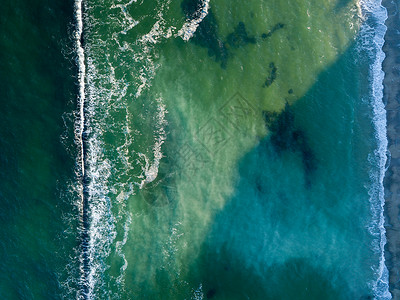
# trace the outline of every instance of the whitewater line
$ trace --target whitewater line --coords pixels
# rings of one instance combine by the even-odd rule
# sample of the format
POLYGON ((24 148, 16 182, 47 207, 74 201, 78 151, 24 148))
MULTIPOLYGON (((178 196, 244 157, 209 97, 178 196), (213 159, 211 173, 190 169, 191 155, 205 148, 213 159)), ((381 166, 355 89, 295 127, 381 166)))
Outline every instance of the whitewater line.
POLYGON ((193 36, 197 29, 200 24, 207 15, 210 8, 210 3, 209 5, 210 0, 203 0, 202 5, 202 7, 196 12, 199 16, 198 17, 191 20, 187 20, 187 21, 178 32, 177 35, 181 37, 184 41, 188 41, 193 36))
POLYGON ((385 57, 385 53, 383 51, 384 39, 387 28, 385 24, 387 17, 387 11, 382 5, 381 0, 359 0, 363 13, 367 18, 361 29, 361 35, 366 37, 362 45, 365 50, 373 54, 373 60, 369 72, 369 76, 371 83, 371 91, 373 112, 373 116, 372 120, 375 128, 375 136, 377 139, 377 148, 369 159, 371 165, 378 165, 378 172, 369 174, 371 179, 375 184, 369 190, 371 210, 374 219, 370 226, 370 233, 379 239, 374 249, 379 256, 379 264, 376 270, 378 277, 373 284, 374 299, 381 300, 386 300, 391 299, 389 288, 388 270, 385 261, 386 230, 384 225, 385 221, 384 212, 385 201, 384 192, 384 180, 386 169, 388 144, 387 133, 387 123, 385 105, 383 102, 383 86, 384 72, 382 68, 382 63, 385 57), (368 18, 374 18, 373 22, 368 22, 368 18))
POLYGON ((385 247, 387 240, 386 235, 384 211, 385 201, 384 180, 387 169, 386 165, 387 163, 388 144, 387 131, 387 119, 385 105, 383 101, 383 93, 384 89, 383 82, 385 74, 383 68, 383 61, 385 58, 385 54, 383 50, 383 46, 385 42, 385 36, 387 29, 385 22, 388 16, 386 8, 382 6, 382 1, 379 0, 372 14, 379 22, 375 30, 374 42, 377 49, 375 56, 375 60, 372 66, 372 93, 375 101, 373 107, 374 115, 373 120, 378 141, 378 148, 376 152, 379 164, 379 172, 378 176, 379 184, 378 200, 379 216, 378 226, 379 224, 380 248, 379 277, 375 286, 375 299, 382 300, 391 299, 391 295, 389 291, 389 276, 388 269, 385 262, 385 247))
POLYGON ((78 71, 79 93, 78 97, 79 113, 79 133, 78 131, 80 146, 80 165, 82 178, 85 176, 84 153, 83 137, 84 129, 85 118, 84 114, 85 92, 85 78, 86 74, 85 59, 84 51, 82 43, 83 33, 82 7, 82 0, 78 0, 75 2, 76 16, 77 24, 77 28, 75 36, 77 52, 78 56, 78 71))
POLYGON ((85 56, 83 45, 83 23, 82 0, 75 0, 75 14, 77 25, 75 37, 77 56, 79 89, 78 98, 79 116, 78 118, 79 122, 76 134, 76 138, 79 149, 78 159, 79 163, 78 167, 81 184, 81 219, 82 231, 81 236, 80 267, 81 278, 80 279, 80 289, 77 295, 77 299, 88 299, 90 298, 88 277, 90 272, 89 267, 89 257, 88 253, 89 243, 89 235, 88 231, 90 226, 89 222, 88 199, 87 182, 88 182, 86 173, 85 162, 86 151, 85 150, 85 79, 86 75, 85 56))

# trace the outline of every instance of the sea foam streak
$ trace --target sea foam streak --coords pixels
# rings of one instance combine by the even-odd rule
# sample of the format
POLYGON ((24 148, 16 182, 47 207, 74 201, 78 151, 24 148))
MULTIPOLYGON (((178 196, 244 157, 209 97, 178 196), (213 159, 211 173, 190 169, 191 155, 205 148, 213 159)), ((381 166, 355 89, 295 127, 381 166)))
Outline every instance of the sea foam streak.
POLYGON ((386 241, 384 222, 384 190, 383 181, 386 169, 387 153, 388 143, 386 133, 386 113, 384 105, 382 101, 383 97, 383 83, 384 73, 382 69, 382 65, 385 55, 382 49, 384 42, 384 37, 386 30, 385 21, 387 17, 387 10, 381 5, 381 1, 365 0, 360 1, 362 12, 366 19, 361 28, 360 34, 362 50, 366 51, 373 62, 370 67, 370 77, 371 87, 370 96, 373 109, 373 120, 378 144, 374 154, 370 156, 370 160, 371 166, 378 166, 378 171, 372 171, 370 177, 373 184, 369 190, 371 209, 373 217, 373 221, 370 225, 370 232, 376 238, 376 242, 373 246, 376 253, 380 258, 378 269, 375 270, 378 276, 377 280, 371 283, 375 295, 375 299, 392 299, 388 289, 388 271, 385 265, 384 248, 386 241))
POLYGON ((77 172, 81 182, 81 188, 80 190, 81 200, 78 206, 80 211, 81 221, 81 231, 82 239, 79 259, 80 263, 80 271, 81 275, 80 282, 81 290, 77 290, 77 297, 81 299, 88 299, 87 280, 88 259, 87 250, 87 211, 84 187, 84 179, 86 175, 85 168, 85 149, 84 141, 85 119, 85 81, 86 73, 84 49, 82 44, 83 32, 83 23, 82 0, 77 0, 75 3, 75 16, 76 20, 75 43, 77 54, 78 76, 79 89, 78 98, 78 106, 79 114, 77 118, 75 129, 75 139, 79 149, 78 157, 77 172))
POLYGON ((95 299, 95 286, 99 284, 99 277, 104 271, 106 267, 100 257, 106 257, 110 246, 115 236, 113 220, 110 202, 107 196, 107 181, 110 174, 110 163, 106 160, 101 160, 102 152, 100 138, 101 130, 93 124, 97 99, 92 95, 96 94, 91 86, 91 82, 95 73, 93 64, 85 56, 85 50, 82 44, 83 32, 83 22, 82 1, 75 1, 75 9, 77 24, 77 29, 75 35, 76 46, 78 55, 79 81, 78 107, 79 113, 75 134, 79 149, 78 166, 78 171, 81 184, 81 201, 80 205, 81 219, 80 272, 80 288, 77 292, 77 299, 95 299), (87 75, 86 63, 90 69, 87 75), (90 97, 85 97, 87 91, 90 97))
POLYGON ((202 6, 197 13, 200 17, 190 20, 189 20, 184 24, 180 30, 179 30, 177 35, 180 36, 183 40, 188 41, 193 35, 197 29, 197 28, 204 18, 208 15, 209 5, 210 0, 205 0, 202 2, 202 6))
POLYGON ((122 31, 117 29, 112 35, 112 39, 104 41, 95 29, 100 24, 91 13, 92 6, 81 0, 75 3, 75 9, 77 28, 75 35, 75 44, 78 55, 79 78, 78 113, 76 114, 75 137, 79 150, 77 172, 81 182, 81 200, 79 206, 81 217, 81 245, 79 249, 80 271, 80 279, 77 299, 97 299, 102 292, 108 297, 112 297, 106 286, 113 281, 123 292, 125 271, 128 265, 123 249, 127 240, 132 216, 124 209, 129 198, 134 193, 134 186, 139 186, 143 178, 146 183, 153 181, 157 177, 159 164, 162 157, 161 147, 165 140, 166 110, 161 98, 157 98, 154 102, 157 112, 152 153, 153 162, 143 154, 148 164, 138 182, 129 172, 136 167, 132 165, 135 156, 141 158, 141 153, 131 150, 135 134, 142 134, 131 129, 132 114, 129 110, 130 103, 140 97, 142 92, 151 85, 151 81, 154 76, 156 68, 152 60, 152 44, 157 43, 159 38, 167 38, 171 36, 169 28, 164 35, 165 24, 162 13, 169 1, 161 7, 157 14, 158 18, 151 31, 136 40, 136 45, 131 45, 125 42, 121 45, 118 38, 119 34, 125 34, 138 23, 131 18, 125 7, 137 1, 131 1, 125 5, 116 5, 110 8, 120 8, 122 17, 126 22, 121 23, 122 31), (136 81, 130 82, 118 77, 113 57, 115 50, 111 50, 115 42, 119 46, 119 51, 125 55, 132 53, 132 59, 140 65, 139 70, 134 67, 125 70, 135 74, 136 81), (110 267, 106 261, 111 254, 112 245, 116 245, 115 252, 121 261, 120 274, 115 276, 105 273, 110 267), (123 133, 124 138, 112 145, 106 142, 105 135, 114 133, 119 134, 123 133), (118 224, 123 224, 123 239, 116 242, 118 224), (88 34, 88 42, 82 45, 83 31, 88 34), (125 118, 115 120, 115 114, 125 113, 125 118), (121 175, 129 181, 113 180, 121 175), (87 15, 83 15, 83 4, 87 15), (142 51, 133 50, 138 47, 142 51), (112 206, 116 200, 116 207, 112 206), (88 26, 84 27, 84 21, 88 26))
POLYGON ((78 57, 77 56, 78 64, 78 72, 79 92, 78 96, 79 118, 79 126, 76 132, 76 138, 79 142, 80 148, 80 165, 82 176, 84 176, 85 172, 84 164, 83 143, 83 137, 85 117, 84 114, 85 92, 85 77, 86 75, 85 58, 83 46, 81 42, 83 35, 83 30, 82 7, 82 0, 77 0, 75 3, 75 13, 77 24, 75 35, 76 49, 78 57))
POLYGON ((165 127, 167 124, 165 117, 167 111, 163 103, 161 98, 157 99, 158 105, 158 112, 157 119, 158 117, 157 124, 158 128, 157 133, 156 140, 153 148, 154 162, 151 164, 148 159, 144 154, 139 154, 144 158, 146 163, 143 169, 144 173, 144 180, 140 183, 140 188, 143 188, 145 184, 149 183, 155 180, 158 175, 158 171, 160 162, 163 156, 161 149, 162 145, 166 139, 165 127))

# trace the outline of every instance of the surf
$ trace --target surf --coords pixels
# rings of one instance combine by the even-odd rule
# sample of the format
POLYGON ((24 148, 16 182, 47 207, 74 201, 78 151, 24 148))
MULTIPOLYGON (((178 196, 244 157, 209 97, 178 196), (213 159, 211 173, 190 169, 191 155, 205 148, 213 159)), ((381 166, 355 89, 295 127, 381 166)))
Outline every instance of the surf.
MULTIPOLYGON (((286 108, 301 100, 316 83, 320 73, 330 67, 347 48, 357 30, 354 7, 346 15, 347 21, 335 28, 333 21, 324 27, 325 33, 318 29, 326 13, 324 9, 316 8, 314 14, 299 1, 297 9, 304 15, 299 31, 306 39, 296 37, 297 24, 276 10, 277 20, 265 22, 275 13, 255 7, 252 15, 240 14, 234 20, 224 8, 225 2, 200 1, 194 18, 188 18, 180 6, 175 11, 170 1, 163 2, 154 9, 147 4, 134 1, 123 4, 86 2, 76 1, 77 27, 75 38, 77 56, 79 89, 76 125, 76 144, 79 149, 77 172, 80 179, 80 213, 81 223, 80 268, 81 272, 79 298, 86 299, 100 298, 104 290, 108 298, 145 293, 163 294, 162 286, 157 286, 153 279, 160 274, 175 285, 178 293, 202 294, 205 283, 192 281, 190 286, 184 283, 191 275, 186 265, 196 264, 199 259, 197 250, 205 243, 217 217, 224 212, 232 212, 229 205, 237 191, 236 180, 240 175, 238 164, 268 139, 270 129, 263 119, 267 115, 277 119, 286 113, 286 108), (315 46, 317 61, 308 56, 309 48, 315 46), (211 134, 216 127, 222 135, 218 141, 211 134), (250 112, 252 117, 242 117, 242 111, 250 112), (214 32, 215 36, 203 35, 209 31, 214 32), (337 31, 344 35, 335 39, 337 31), (146 267, 149 255, 152 262, 146 267), (141 282, 150 282, 146 287, 141 282)), ((297 147, 288 157, 293 164, 297 163, 296 153, 301 152, 304 160, 310 153, 304 132, 296 131, 297 147)), ((274 252, 276 263, 291 258, 289 252, 284 255, 274 252)), ((380 201, 374 218, 381 227, 380 201)), ((307 164, 302 163, 298 170, 285 164, 289 172, 300 172, 307 164)), ((384 282, 384 269, 380 263, 377 272, 384 282)), ((262 256, 262 266, 266 267, 272 263, 262 256)), ((272 227, 264 226, 265 235, 273 231, 272 227)), ((384 244, 384 232, 378 231, 378 236, 384 244)), ((311 247, 304 250, 305 257, 313 251, 311 247)), ((378 107, 375 114, 381 116, 382 110, 378 107)), ((288 224, 286 230, 297 231, 288 224)), ((379 164, 385 163, 378 153, 379 164)), ((381 182, 380 173, 374 181, 381 182)), ((371 189, 371 203, 375 200, 371 189)), ((379 244, 378 256, 383 246, 379 244)), ((372 283, 375 290, 379 283, 372 283)))
POLYGON ((89 251, 89 235, 88 231, 90 226, 88 200, 89 196, 87 188, 88 179, 86 171, 86 166, 87 147, 85 139, 85 83, 86 77, 85 54, 83 42, 83 8, 82 0, 77 0, 75 3, 75 17, 76 21, 75 44, 77 54, 78 76, 78 83, 79 87, 78 98, 78 108, 79 114, 76 121, 75 139, 79 149, 79 154, 77 168, 78 177, 80 180, 81 185, 80 189, 81 201, 78 206, 81 212, 81 238, 80 255, 79 259, 81 276, 80 281, 81 291, 78 292, 78 299, 91 299, 91 293, 89 287, 90 260, 89 251))
POLYGON ((384 72, 382 68, 382 63, 385 57, 383 50, 384 38, 386 31, 385 21, 387 18, 387 10, 381 5, 381 1, 360 1, 362 12, 366 20, 361 27, 360 34, 362 40, 361 45, 362 50, 367 52, 372 61, 369 69, 370 91, 370 100, 373 111, 373 122, 375 129, 375 136, 377 140, 377 148, 374 153, 369 159, 371 166, 370 178, 372 183, 369 190, 371 210, 373 218, 369 227, 370 233, 376 238, 375 242, 372 246, 375 252, 380 258, 379 265, 376 271, 379 277, 372 284, 376 299, 392 299, 389 292, 388 271, 385 262, 384 250, 386 242, 386 238, 384 224, 384 207, 385 203, 383 182, 387 166, 388 143, 386 129, 386 113, 385 106, 383 102, 383 84, 384 72), (379 167, 376 172, 374 166, 379 167))

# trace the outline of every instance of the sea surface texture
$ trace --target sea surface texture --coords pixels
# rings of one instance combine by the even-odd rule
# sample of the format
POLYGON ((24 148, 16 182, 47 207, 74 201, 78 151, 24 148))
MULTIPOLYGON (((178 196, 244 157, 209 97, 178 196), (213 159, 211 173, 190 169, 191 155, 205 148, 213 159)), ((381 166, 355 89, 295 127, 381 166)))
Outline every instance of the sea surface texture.
POLYGON ((250 0, 98 0, 54 1, 5 0, 0 11, 0 204, 0 299, 225 299, 390 299, 383 249, 386 241, 383 225, 383 179, 386 161, 386 121, 382 98, 382 49, 386 11, 377 0, 250 0))

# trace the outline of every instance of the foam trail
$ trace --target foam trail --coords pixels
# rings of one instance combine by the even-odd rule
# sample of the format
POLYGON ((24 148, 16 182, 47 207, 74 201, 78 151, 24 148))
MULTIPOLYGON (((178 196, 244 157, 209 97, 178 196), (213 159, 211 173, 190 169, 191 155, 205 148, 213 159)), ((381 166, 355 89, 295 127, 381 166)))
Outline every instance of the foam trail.
POLYGON ((210 0, 204 0, 202 4, 203 4, 200 10, 195 13, 199 15, 198 18, 193 19, 186 22, 178 32, 177 35, 181 37, 183 40, 188 41, 193 35, 197 29, 197 28, 204 18, 208 15, 209 5, 210 0))
MULTIPOLYGON (((123 163, 126 168, 124 174, 133 168, 130 162, 132 153, 127 150, 133 139, 129 124, 131 120, 126 95, 129 84, 123 79, 116 79, 115 74, 115 69, 109 58, 107 42, 99 39, 95 32, 90 30, 98 20, 90 19, 92 7, 82 0, 76 0, 75 5, 76 24, 75 39, 75 46, 77 53, 77 63, 79 70, 79 86, 78 105, 75 118, 75 139, 79 152, 77 160, 77 175, 80 181, 79 188, 80 200, 78 205, 81 224, 80 228, 81 238, 80 244, 77 250, 79 254, 79 280, 76 299, 95 299, 102 293, 111 295, 108 289, 109 279, 115 280, 122 292, 124 288, 124 279, 127 262, 122 249, 127 240, 130 222, 130 216, 121 208, 133 192, 133 183, 126 186, 128 190, 121 194, 122 198, 117 197, 117 214, 112 210, 113 204, 112 194, 125 187, 124 183, 113 184, 111 177, 111 170, 117 170, 116 164, 123 163), (113 112, 124 107, 126 113, 125 126, 125 143, 119 147, 118 155, 109 156, 104 136, 108 132, 113 132, 106 120, 113 117, 113 112), (120 276, 107 278, 107 260, 113 249, 112 245, 117 236, 117 224, 122 218, 126 218, 124 228, 124 239, 116 243, 117 247, 116 251, 123 264, 120 270, 120 276), (99 49, 105 54, 109 69, 106 71, 101 67, 104 57, 98 58, 99 49), (84 44, 83 33, 91 32, 89 42, 84 44), (85 20, 87 27, 83 28, 85 20), (84 14, 86 8, 88 16, 84 14)), ((154 74, 156 67, 152 61, 151 45, 160 38, 169 38, 169 30, 164 34, 165 21, 162 17, 163 6, 158 14, 159 19, 148 34, 141 37, 137 42, 143 51, 134 56, 135 61, 145 64, 136 75, 143 85, 138 87, 136 98, 140 95, 141 90, 149 86, 154 74)), ((146 183, 153 181, 157 176, 160 161, 162 157, 161 147, 165 140, 166 110, 160 99, 156 99, 158 111, 156 118, 155 142, 152 153, 154 157, 145 169, 143 174, 146 183)), ((130 17, 122 11, 123 19, 129 19, 128 23, 132 24, 130 17)), ((126 43, 121 51, 132 50, 126 43)), ((124 6, 134 3, 133 0, 124 6)), ((121 24, 125 28, 127 23, 121 24)))
POLYGON ((368 16, 367 22, 364 23, 361 29, 363 48, 370 53, 373 63, 370 68, 371 91, 373 111, 373 120, 378 144, 373 157, 370 157, 371 164, 379 168, 378 172, 374 172, 370 174, 371 179, 374 183, 369 191, 372 212, 374 219, 369 231, 378 239, 374 250, 379 254, 380 258, 379 265, 377 270, 378 278, 372 285, 376 299, 382 300, 391 299, 388 282, 388 271, 385 264, 384 249, 386 242, 386 238, 384 224, 384 206, 385 202, 384 195, 384 187, 383 182, 386 169, 388 142, 386 132, 386 113, 383 101, 383 83, 384 73, 382 67, 382 63, 385 57, 383 50, 384 38, 387 29, 384 24, 387 17, 387 10, 381 5, 381 1, 368 0, 360 2, 363 14, 368 16))
POLYGON ((158 174, 159 165, 163 155, 161 148, 166 139, 165 127, 167 123, 165 116, 167 112, 165 106, 162 102, 161 98, 157 99, 158 105, 158 128, 157 132, 158 136, 156 136, 156 141, 153 147, 154 160, 153 164, 150 163, 148 158, 143 154, 138 154, 143 157, 146 163, 144 169, 144 179, 138 187, 143 188, 145 184, 151 183, 153 181, 157 178, 158 174))
POLYGON ((104 259, 109 256, 111 249, 111 245, 116 236, 115 225, 115 218, 112 212, 112 205, 110 197, 109 180, 111 174, 110 170, 115 169, 115 165, 104 154, 104 144, 101 137, 104 133, 103 121, 104 115, 96 110, 96 107, 107 106, 109 98, 104 93, 104 89, 98 89, 94 82, 100 75, 94 65, 93 60, 90 55, 90 49, 86 48, 86 66, 88 71, 85 80, 86 84, 85 88, 86 98, 84 110, 85 116, 83 138, 85 174, 82 180, 83 191, 82 196, 83 203, 82 216, 82 221, 81 258, 81 282, 80 299, 96 299, 99 291, 106 291, 103 275, 108 267, 104 259))
POLYGON ((84 114, 85 92, 85 78, 86 74, 85 59, 84 51, 82 43, 83 33, 82 7, 82 0, 77 0, 75 3, 75 12, 77 24, 77 28, 75 34, 76 49, 78 56, 78 71, 79 93, 78 97, 79 115, 79 127, 77 137, 79 141, 80 147, 80 164, 82 178, 85 174, 84 157, 84 151, 83 138, 85 118, 84 114))
POLYGON ((122 249, 125 245, 128 239, 129 229, 130 225, 132 222, 132 215, 128 213, 124 226, 124 233, 123 240, 116 243, 116 250, 115 250, 119 256, 120 256, 124 263, 123 264, 120 268, 120 274, 116 280, 119 285, 120 285, 123 290, 125 282, 124 275, 125 277, 125 272, 128 266, 128 262, 125 255, 122 250, 122 249))
POLYGON ((81 202, 79 206, 81 211, 81 227, 82 234, 81 238, 80 267, 81 278, 80 279, 80 289, 77 296, 80 299, 89 299, 88 281, 89 267, 89 257, 87 253, 89 238, 88 231, 89 227, 88 208, 88 203, 87 192, 85 186, 86 181, 85 154, 85 141, 84 137, 85 133, 85 79, 86 75, 85 56, 83 45, 83 23, 82 0, 75 0, 75 16, 77 25, 75 33, 75 42, 77 54, 78 76, 79 89, 78 100, 79 113, 75 133, 75 138, 79 148, 78 161, 78 176, 81 182, 81 189, 80 193, 81 197, 81 202))

